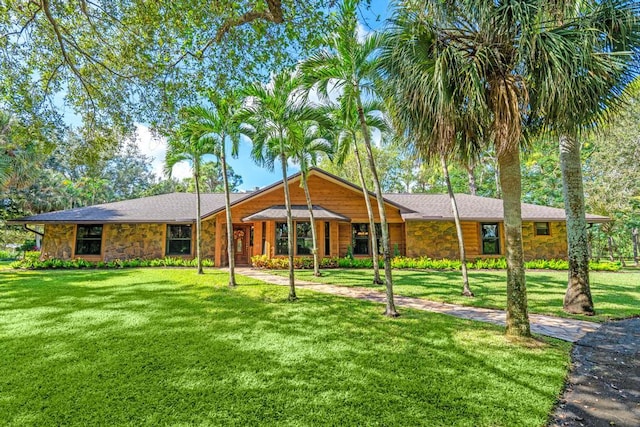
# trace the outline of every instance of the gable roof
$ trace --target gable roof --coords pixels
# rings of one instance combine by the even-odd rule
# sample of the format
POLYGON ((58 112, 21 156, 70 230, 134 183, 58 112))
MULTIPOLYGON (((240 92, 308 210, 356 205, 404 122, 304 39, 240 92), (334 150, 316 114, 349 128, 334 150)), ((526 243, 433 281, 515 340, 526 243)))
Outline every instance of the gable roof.
MULTIPOLYGON (((317 175, 325 179, 352 190, 360 195, 362 194, 362 188, 346 180, 324 170, 316 167, 311 167, 309 170, 309 176, 313 175, 317 175)), ((259 196, 283 186, 284 180, 280 180, 270 185, 262 188, 253 192, 246 197, 232 202, 231 205, 232 207, 238 204, 251 201, 251 199, 259 196)), ((397 208, 402 212, 408 210, 405 206, 395 203, 384 196, 385 203, 386 203, 397 208)), ((290 184, 299 180, 301 176, 301 172, 300 171, 287 177, 287 182, 290 184)), ((219 209, 215 210, 205 216, 217 214, 225 208, 223 204, 219 209)), ((376 196, 373 192, 367 191, 370 197, 376 198, 376 196)))
MULTIPOLYGON (((432 194, 413 194, 384 194, 386 198, 411 210, 413 212, 401 213, 404 220, 454 220, 451 203, 448 195, 432 194)), ((503 200, 499 199, 463 194, 455 194, 456 200, 461 221, 503 221, 503 200)), ((522 203, 522 220, 527 221, 564 221, 566 218, 564 209, 543 206, 526 203, 522 203)), ((609 218, 602 216, 586 214, 587 222, 593 223, 606 222, 609 218)))
MULTIPOLYGON (((7 221, 14 224, 75 223, 81 224, 96 223, 182 223, 195 221, 196 195, 192 193, 172 193, 167 194, 41 214, 7 221)), ((384 195, 385 202, 397 208, 405 221, 414 220, 432 220, 453 221, 453 216, 450 201, 448 195, 430 194, 396 194, 390 193, 384 195)), ((462 221, 487 221, 498 222, 503 220, 503 200, 464 194, 457 194, 456 200, 462 221)), ((565 221, 565 211, 561 209, 522 203, 522 220, 527 221, 565 221)), ((202 218, 206 218, 225 210, 224 193, 203 193, 201 197, 201 206, 202 218)), ((283 179, 271 185, 250 193, 234 193, 230 195, 232 207, 283 186, 283 179)), ((311 167, 310 173, 354 191, 361 197, 363 191, 358 186, 323 170, 311 167)), ((281 217, 282 212, 277 205, 248 216, 244 220, 272 219, 281 217)), ((347 222, 351 219, 325 209, 317 205, 319 219, 335 219, 347 222)), ((607 222, 609 218, 602 216, 587 214, 586 218, 589 223, 607 222)), ((294 182, 300 178, 301 172, 288 176, 287 182, 294 182)), ((308 218, 302 212, 300 218, 308 218)), ((370 197, 375 197, 374 193, 369 192, 370 197)))

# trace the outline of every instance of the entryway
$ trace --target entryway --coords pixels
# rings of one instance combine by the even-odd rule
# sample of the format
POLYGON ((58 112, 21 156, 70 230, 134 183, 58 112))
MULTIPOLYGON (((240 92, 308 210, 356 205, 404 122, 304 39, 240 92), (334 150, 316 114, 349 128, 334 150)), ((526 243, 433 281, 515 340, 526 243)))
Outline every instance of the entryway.
POLYGON ((247 225, 234 225, 233 229, 234 251, 234 255, 235 265, 242 266, 248 266, 250 263, 250 234, 251 226, 247 225))

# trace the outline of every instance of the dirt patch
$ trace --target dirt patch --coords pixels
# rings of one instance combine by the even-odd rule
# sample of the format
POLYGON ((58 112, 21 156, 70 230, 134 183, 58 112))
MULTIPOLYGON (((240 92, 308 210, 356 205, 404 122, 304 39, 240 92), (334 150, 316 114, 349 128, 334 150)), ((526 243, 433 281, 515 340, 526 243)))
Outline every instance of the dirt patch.
POLYGON ((605 323, 595 332, 589 333, 577 342, 572 352, 572 368, 565 391, 554 412, 549 426, 617 426, 640 427, 640 318, 605 323))

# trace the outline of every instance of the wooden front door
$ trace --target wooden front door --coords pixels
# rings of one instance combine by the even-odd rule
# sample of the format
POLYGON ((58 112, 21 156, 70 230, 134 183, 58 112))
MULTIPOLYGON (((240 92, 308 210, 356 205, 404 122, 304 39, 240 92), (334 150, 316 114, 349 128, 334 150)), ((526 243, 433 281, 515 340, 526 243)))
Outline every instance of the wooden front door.
POLYGON ((250 226, 240 225, 234 225, 233 229, 234 245, 233 249, 234 251, 234 259, 236 265, 248 265, 250 262, 250 248, 249 244, 250 232, 250 226))

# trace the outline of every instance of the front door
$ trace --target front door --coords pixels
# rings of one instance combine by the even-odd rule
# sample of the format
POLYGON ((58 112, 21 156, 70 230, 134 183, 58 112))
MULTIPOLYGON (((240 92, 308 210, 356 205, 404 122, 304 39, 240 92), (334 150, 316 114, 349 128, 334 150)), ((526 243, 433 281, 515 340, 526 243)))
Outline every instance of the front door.
POLYGON ((236 265, 249 265, 249 239, 250 227, 246 226, 234 226, 233 230, 234 250, 234 259, 236 265))

